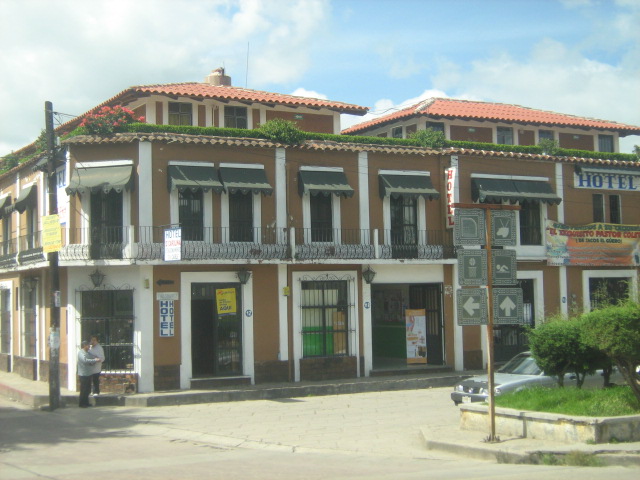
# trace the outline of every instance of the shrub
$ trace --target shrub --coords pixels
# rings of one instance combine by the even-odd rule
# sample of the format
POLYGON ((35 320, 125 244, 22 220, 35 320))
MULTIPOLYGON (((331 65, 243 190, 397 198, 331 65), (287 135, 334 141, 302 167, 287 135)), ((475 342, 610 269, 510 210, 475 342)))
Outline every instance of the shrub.
POLYGON ((555 155, 560 151, 559 145, 557 141, 552 139, 541 139, 538 143, 538 145, 541 149, 543 154, 550 155, 555 155))
POLYGON ((124 131, 124 127, 128 124, 135 122, 144 122, 144 117, 135 118, 133 111, 127 108, 118 105, 113 107, 105 106, 95 112, 87 114, 79 126, 84 127, 88 134, 101 135, 109 135, 118 132, 124 131))
POLYGON ((605 353, 616 365, 632 390, 639 403, 640 401, 640 383, 636 370, 640 362, 640 303, 628 301, 623 303, 598 309, 583 315, 583 321, 582 338, 585 343, 605 353))
POLYGON ((447 142, 443 133, 429 128, 429 129, 417 131, 409 135, 409 139, 415 141, 418 146, 429 148, 434 148, 439 149, 444 148, 447 142))
POLYGON ((596 349, 583 342, 581 337, 582 321, 578 318, 567 319, 563 317, 554 317, 549 321, 537 327, 529 332, 529 344, 532 354, 540 367, 548 375, 555 376, 560 387, 564 386, 564 374, 571 372, 576 375, 577 387, 581 387, 587 374, 591 374, 602 364, 603 358, 596 349))
POLYGON ((268 121, 259 127, 258 130, 265 138, 288 145, 294 145, 302 143, 305 139, 305 133, 293 122, 277 118, 268 121))

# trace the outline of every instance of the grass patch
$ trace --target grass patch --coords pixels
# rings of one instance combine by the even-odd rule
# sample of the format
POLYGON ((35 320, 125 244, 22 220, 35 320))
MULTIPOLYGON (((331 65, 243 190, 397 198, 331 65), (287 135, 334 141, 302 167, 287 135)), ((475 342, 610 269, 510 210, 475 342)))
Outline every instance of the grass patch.
POLYGON ((581 416, 619 416, 640 414, 640 407, 629 386, 617 386, 605 389, 585 390, 572 387, 550 389, 548 388, 531 388, 495 397, 495 402, 498 407, 581 416))

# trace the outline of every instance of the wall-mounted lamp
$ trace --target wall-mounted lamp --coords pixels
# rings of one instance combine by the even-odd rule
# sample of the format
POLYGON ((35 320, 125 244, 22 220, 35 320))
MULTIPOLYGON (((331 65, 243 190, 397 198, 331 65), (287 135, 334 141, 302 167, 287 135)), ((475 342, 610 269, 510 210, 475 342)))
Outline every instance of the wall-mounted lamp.
POLYGON ((89 276, 94 287, 95 288, 97 288, 101 286, 106 275, 101 272, 100 270, 96 268, 96 270, 92 273, 89 276))
POLYGON ((241 284, 244 285, 248 282, 251 276, 251 271, 250 271, 246 269, 242 269, 237 272, 236 271, 236 275, 241 284))
POLYGON ((23 288, 24 288, 30 292, 32 292, 37 287, 38 279, 35 277, 27 277, 23 278, 22 283, 23 288))
POLYGON ((362 275, 364 279, 367 284, 371 284, 376 275, 376 272, 369 267, 368 265, 367 269, 362 272, 362 275))

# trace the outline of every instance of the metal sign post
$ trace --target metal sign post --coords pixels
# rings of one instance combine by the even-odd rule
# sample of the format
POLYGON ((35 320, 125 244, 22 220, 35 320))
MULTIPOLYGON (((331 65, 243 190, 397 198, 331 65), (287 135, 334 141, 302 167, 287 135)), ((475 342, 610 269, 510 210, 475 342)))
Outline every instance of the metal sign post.
MULTIPOLYGON (((494 317, 494 305, 493 284, 495 280, 493 273, 494 263, 492 257, 492 244, 507 246, 515 245, 515 217, 507 210, 519 210, 521 206, 511 205, 487 204, 454 204, 457 216, 454 234, 456 245, 484 245, 486 253, 487 283, 487 317, 486 321, 487 331, 487 365, 490 432, 487 442, 498 442, 495 433, 495 402, 494 355, 494 339, 493 335, 494 317), (492 223, 492 211, 496 211, 499 225, 494 229, 492 223), (484 215, 478 215, 478 210, 483 211, 484 215), (482 217, 484 217, 484 225, 480 225, 482 217), (456 225, 459 219, 463 225, 456 225)), ((506 254, 505 262, 499 262, 505 265, 506 270, 511 270, 510 274, 498 279, 497 283, 504 285, 513 274, 515 279, 515 258, 511 259, 510 254, 506 254)), ((478 277, 485 278, 474 273, 473 278, 465 279, 463 285, 478 285, 478 277)), ((469 305, 469 300, 474 297, 461 293, 466 291, 460 289, 459 294, 462 298, 469 297, 463 304, 459 298, 459 306, 469 305)), ((464 253, 459 257, 463 262, 463 268, 471 257, 464 253)), ((479 314, 477 322, 460 323, 460 314, 458 324, 485 324, 479 314)), ((467 274, 463 271, 462 275, 467 274)))

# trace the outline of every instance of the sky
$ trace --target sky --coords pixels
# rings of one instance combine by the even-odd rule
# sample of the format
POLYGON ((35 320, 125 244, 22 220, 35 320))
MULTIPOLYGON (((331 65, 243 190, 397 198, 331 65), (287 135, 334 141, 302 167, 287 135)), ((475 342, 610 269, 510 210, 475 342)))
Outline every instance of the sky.
MULTIPOLYGON (((234 86, 341 101, 371 108, 366 117, 342 116, 343 128, 433 96, 517 104, 533 108, 640 125, 640 0, 107 0, 0 0, 0 157, 33 142, 44 127, 44 102, 50 100, 64 122, 134 85, 202 81, 213 69, 224 66, 234 86)), ((640 135, 621 139, 621 151, 629 154, 640 141, 640 135)))

